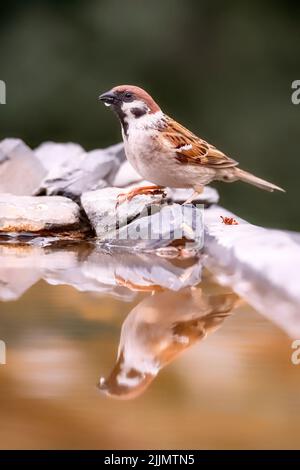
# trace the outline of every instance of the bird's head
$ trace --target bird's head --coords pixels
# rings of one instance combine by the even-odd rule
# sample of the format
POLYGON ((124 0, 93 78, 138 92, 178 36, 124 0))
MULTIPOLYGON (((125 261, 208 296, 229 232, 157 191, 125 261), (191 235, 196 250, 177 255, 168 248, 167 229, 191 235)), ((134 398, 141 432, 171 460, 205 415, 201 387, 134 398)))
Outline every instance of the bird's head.
POLYGON ((153 114, 160 110, 159 106, 147 92, 137 86, 127 85, 113 87, 111 90, 100 95, 99 98, 105 105, 111 107, 116 113, 122 121, 126 120, 127 124, 131 121, 138 119, 148 114, 153 114))

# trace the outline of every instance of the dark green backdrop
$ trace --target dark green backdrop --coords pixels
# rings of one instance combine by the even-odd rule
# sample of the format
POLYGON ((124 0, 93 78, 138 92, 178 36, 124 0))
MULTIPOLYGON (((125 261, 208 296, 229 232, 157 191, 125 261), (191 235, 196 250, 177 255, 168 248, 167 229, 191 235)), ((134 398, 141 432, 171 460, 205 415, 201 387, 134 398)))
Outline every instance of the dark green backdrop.
POLYGON ((144 87, 156 97, 163 109, 240 162, 241 166, 286 188, 287 194, 269 194, 241 183, 229 185, 218 184, 223 205, 256 224, 300 230, 300 219, 298 213, 300 160, 299 147, 300 105, 296 106, 291 103, 291 82, 300 78, 300 2, 167 0, 43 1, 2 2, 0 21, 0 78, 7 82, 7 105, 0 105, 0 138, 11 136, 21 137, 32 147, 45 140, 78 142, 88 149, 105 146, 120 140, 119 127, 113 115, 97 102, 98 94, 116 84, 131 83, 144 87))

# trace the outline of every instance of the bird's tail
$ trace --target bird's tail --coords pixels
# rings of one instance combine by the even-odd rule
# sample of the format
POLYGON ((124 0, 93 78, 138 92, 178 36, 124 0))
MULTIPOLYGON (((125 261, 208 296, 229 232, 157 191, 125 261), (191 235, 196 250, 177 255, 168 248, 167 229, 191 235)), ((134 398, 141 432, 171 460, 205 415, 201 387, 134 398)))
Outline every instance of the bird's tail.
POLYGON ((273 184, 267 181, 257 177, 252 174, 241 169, 236 167, 237 168, 234 168, 235 175, 238 179, 242 181, 253 185, 259 188, 267 191, 272 192, 276 190, 284 192, 286 191, 280 187, 273 184))

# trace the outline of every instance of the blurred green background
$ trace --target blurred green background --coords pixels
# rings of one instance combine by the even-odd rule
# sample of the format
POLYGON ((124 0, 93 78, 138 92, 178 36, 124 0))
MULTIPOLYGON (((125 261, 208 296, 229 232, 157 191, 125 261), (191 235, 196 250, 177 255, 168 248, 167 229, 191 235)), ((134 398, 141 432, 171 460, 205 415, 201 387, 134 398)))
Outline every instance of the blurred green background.
POLYGON ((96 101, 98 94, 118 84, 129 83, 143 86, 155 97, 165 111, 240 162, 242 167, 287 189, 287 194, 269 194, 241 183, 227 185, 218 183, 222 204, 253 223, 296 230, 300 230, 300 220, 297 207, 300 168, 299 141, 300 107, 291 103, 291 82, 300 78, 299 46, 300 42, 300 3, 294 2, 190 0, 138 1, 104 0, 81 1, 55 0, 5 2, 1 6, 0 29, 0 78, 7 83, 7 105, 0 107, 0 137, 20 137, 32 147, 46 140, 78 142, 87 149, 105 146, 120 141, 120 130, 114 116, 96 101))

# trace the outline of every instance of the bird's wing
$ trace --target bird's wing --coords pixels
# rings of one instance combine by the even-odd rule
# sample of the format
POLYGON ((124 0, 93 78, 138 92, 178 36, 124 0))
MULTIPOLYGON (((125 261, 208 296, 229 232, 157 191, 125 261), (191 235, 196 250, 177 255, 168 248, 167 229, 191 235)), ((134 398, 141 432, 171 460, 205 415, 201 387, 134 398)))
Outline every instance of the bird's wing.
POLYGON ((214 168, 226 168, 235 166, 239 163, 232 159, 205 141, 200 138, 171 118, 167 117, 166 119, 164 128, 161 130, 163 139, 165 143, 175 150, 178 162, 183 164, 202 165, 214 168))

